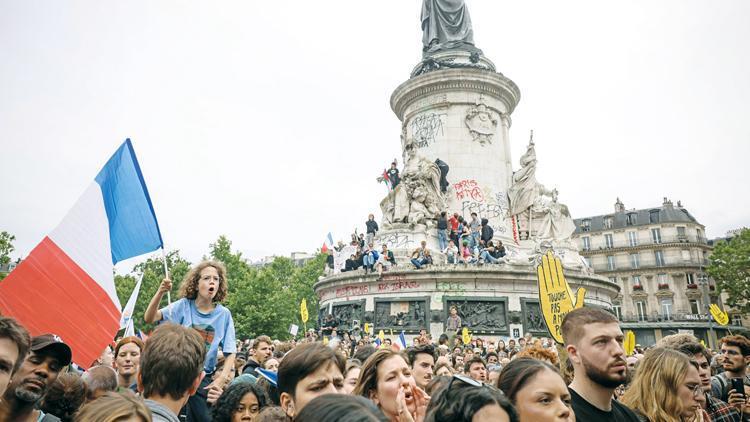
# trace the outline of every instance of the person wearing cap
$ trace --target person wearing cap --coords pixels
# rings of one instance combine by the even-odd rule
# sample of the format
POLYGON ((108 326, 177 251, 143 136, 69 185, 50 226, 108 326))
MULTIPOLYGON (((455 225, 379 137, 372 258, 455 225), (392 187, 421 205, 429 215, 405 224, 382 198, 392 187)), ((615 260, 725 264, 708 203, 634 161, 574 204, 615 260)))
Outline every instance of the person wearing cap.
POLYGON ((14 373, 13 378, 0 401, 0 421, 59 421, 59 418, 52 415, 46 415, 40 410, 34 408, 44 395, 51 384, 55 382, 61 370, 71 362, 72 350, 57 336, 50 333, 31 338, 31 352, 27 354, 19 369, 14 373))
POLYGON ((14 319, 0 316, 0 398, 3 395, 15 371, 19 369, 29 349, 30 341, 30 336, 27 330, 14 319))

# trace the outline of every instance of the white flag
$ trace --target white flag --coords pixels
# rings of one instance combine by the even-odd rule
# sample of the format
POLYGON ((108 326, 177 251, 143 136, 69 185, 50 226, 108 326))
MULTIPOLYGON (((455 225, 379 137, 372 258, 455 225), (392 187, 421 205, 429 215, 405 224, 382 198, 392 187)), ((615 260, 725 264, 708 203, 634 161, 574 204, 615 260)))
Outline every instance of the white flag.
POLYGON ((122 311, 122 316, 120 322, 120 329, 126 328, 131 323, 135 306, 141 285, 143 275, 142 273, 139 277, 135 287, 128 301, 122 311))
POLYGON ((130 318, 129 323, 128 321, 127 327, 124 333, 123 337, 126 337, 135 336, 133 318, 130 318))

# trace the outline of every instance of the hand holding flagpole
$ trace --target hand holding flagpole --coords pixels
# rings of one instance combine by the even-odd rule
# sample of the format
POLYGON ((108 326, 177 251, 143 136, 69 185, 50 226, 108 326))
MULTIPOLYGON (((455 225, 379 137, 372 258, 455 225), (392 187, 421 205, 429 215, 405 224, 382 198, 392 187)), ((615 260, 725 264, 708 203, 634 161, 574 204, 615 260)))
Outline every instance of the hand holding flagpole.
MULTIPOLYGON (((162 258, 165 274, 165 279, 169 279, 168 267, 166 257, 165 249, 166 248, 162 247, 162 258)), ((171 304, 171 295, 170 291, 167 291, 167 294, 168 304, 171 304)))

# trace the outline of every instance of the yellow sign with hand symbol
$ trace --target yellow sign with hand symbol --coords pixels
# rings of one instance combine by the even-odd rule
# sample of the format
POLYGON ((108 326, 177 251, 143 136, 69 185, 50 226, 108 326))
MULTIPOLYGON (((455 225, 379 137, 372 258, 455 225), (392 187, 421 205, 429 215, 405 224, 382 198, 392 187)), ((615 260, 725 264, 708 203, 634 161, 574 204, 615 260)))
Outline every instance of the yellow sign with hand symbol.
POLYGON ((626 356, 632 356, 635 349, 636 341, 634 332, 631 330, 625 331, 623 346, 626 356))
POLYGON ((715 321, 719 324, 723 326, 728 325, 729 321, 729 317, 726 311, 722 311, 717 304, 710 304, 709 310, 715 321))
POLYGON ((471 341, 471 335, 467 327, 464 327, 462 331, 462 340, 464 344, 464 345, 468 345, 471 341))
POLYGON ((541 264, 537 266, 540 304, 541 311, 549 332, 556 342, 564 345, 561 328, 562 321, 566 314, 575 309, 582 307, 584 303, 585 289, 580 287, 574 296, 564 276, 560 259, 550 250, 542 258, 541 264))

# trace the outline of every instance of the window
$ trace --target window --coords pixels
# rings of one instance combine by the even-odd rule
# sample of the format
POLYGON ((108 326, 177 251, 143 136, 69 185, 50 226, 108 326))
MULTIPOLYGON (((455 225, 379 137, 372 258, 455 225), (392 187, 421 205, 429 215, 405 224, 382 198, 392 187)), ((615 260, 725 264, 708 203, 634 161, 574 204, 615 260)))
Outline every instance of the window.
POLYGON ((699 315, 701 313, 700 311, 701 307, 700 305, 700 301, 696 299, 695 299, 688 301, 690 302, 690 306, 691 314, 695 315, 699 315))
POLYGON ((622 314, 621 305, 613 305, 613 310, 618 319, 618 320, 622 321, 622 314))
POLYGON ((611 229, 613 226, 613 217, 611 216, 606 216, 605 218, 604 216, 603 224, 605 229, 611 229))
POLYGON ((611 271, 616 269, 615 258, 614 256, 610 255, 607 256, 608 270, 610 270, 611 271))
POLYGON ((732 325, 738 326, 742 326, 742 319, 741 315, 735 315, 732 315, 732 325))
POLYGON ((657 250, 658 251, 654 251, 655 261, 655 265, 658 267, 662 267, 666 264, 665 263, 663 255, 663 251, 657 250))
POLYGON ((630 226, 638 224, 637 223, 637 214, 635 213, 628 213, 626 217, 626 225, 630 226))
POLYGON ((634 247, 638 245, 638 237, 637 232, 633 231, 629 232, 628 233, 629 246, 634 247))
POLYGON ((677 228, 676 226, 677 231, 677 235, 678 239, 685 240, 687 239, 686 232, 686 228, 682 226, 678 226, 677 228))
POLYGON ((659 228, 652 228, 651 231, 653 243, 659 244, 662 243, 661 235, 660 230, 659 228))
POLYGON ((667 274, 663 273, 657 275, 657 280, 659 285, 667 285, 668 283, 668 279, 667 274))
POLYGON ((695 279, 695 274, 693 273, 686 273, 686 276, 687 284, 696 284, 695 279))
POLYGON ((631 267, 632 269, 636 269, 639 268, 639 253, 631 253, 630 256, 630 261, 631 267))
POLYGON ((607 249, 611 249, 614 247, 613 240, 613 235, 611 234, 605 234, 604 236, 605 240, 605 244, 607 249))
POLYGON ((645 321, 647 313, 646 312, 646 305, 644 301, 637 301, 635 302, 637 315, 639 321, 645 321))
POLYGON ((662 315, 665 319, 669 320, 671 319, 671 315, 673 304, 673 300, 670 298, 664 298, 660 300, 661 304, 661 311, 662 315))
POLYGON ((582 238, 583 246, 583 250, 585 251, 589 251, 590 249, 590 237, 586 236, 585 236, 583 237, 582 238))
POLYGON ((636 286, 641 286, 641 280, 639 275, 633 275, 632 277, 633 285, 636 286))
POLYGON ((658 209, 656 210, 651 210, 649 213, 649 219, 650 223, 659 223, 659 215, 660 211, 658 209))
POLYGON ((591 221, 590 219, 585 219, 581 221, 581 230, 584 232, 588 232, 590 231, 591 221))
POLYGON ((682 250, 681 251, 681 257, 683 261, 688 262, 691 260, 691 255, 689 250, 685 249, 684 249, 682 250))
POLYGON ((705 243, 705 240, 702 233, 701 229, 697 229, 696 231, 697 241, 700 243, 705 243))

